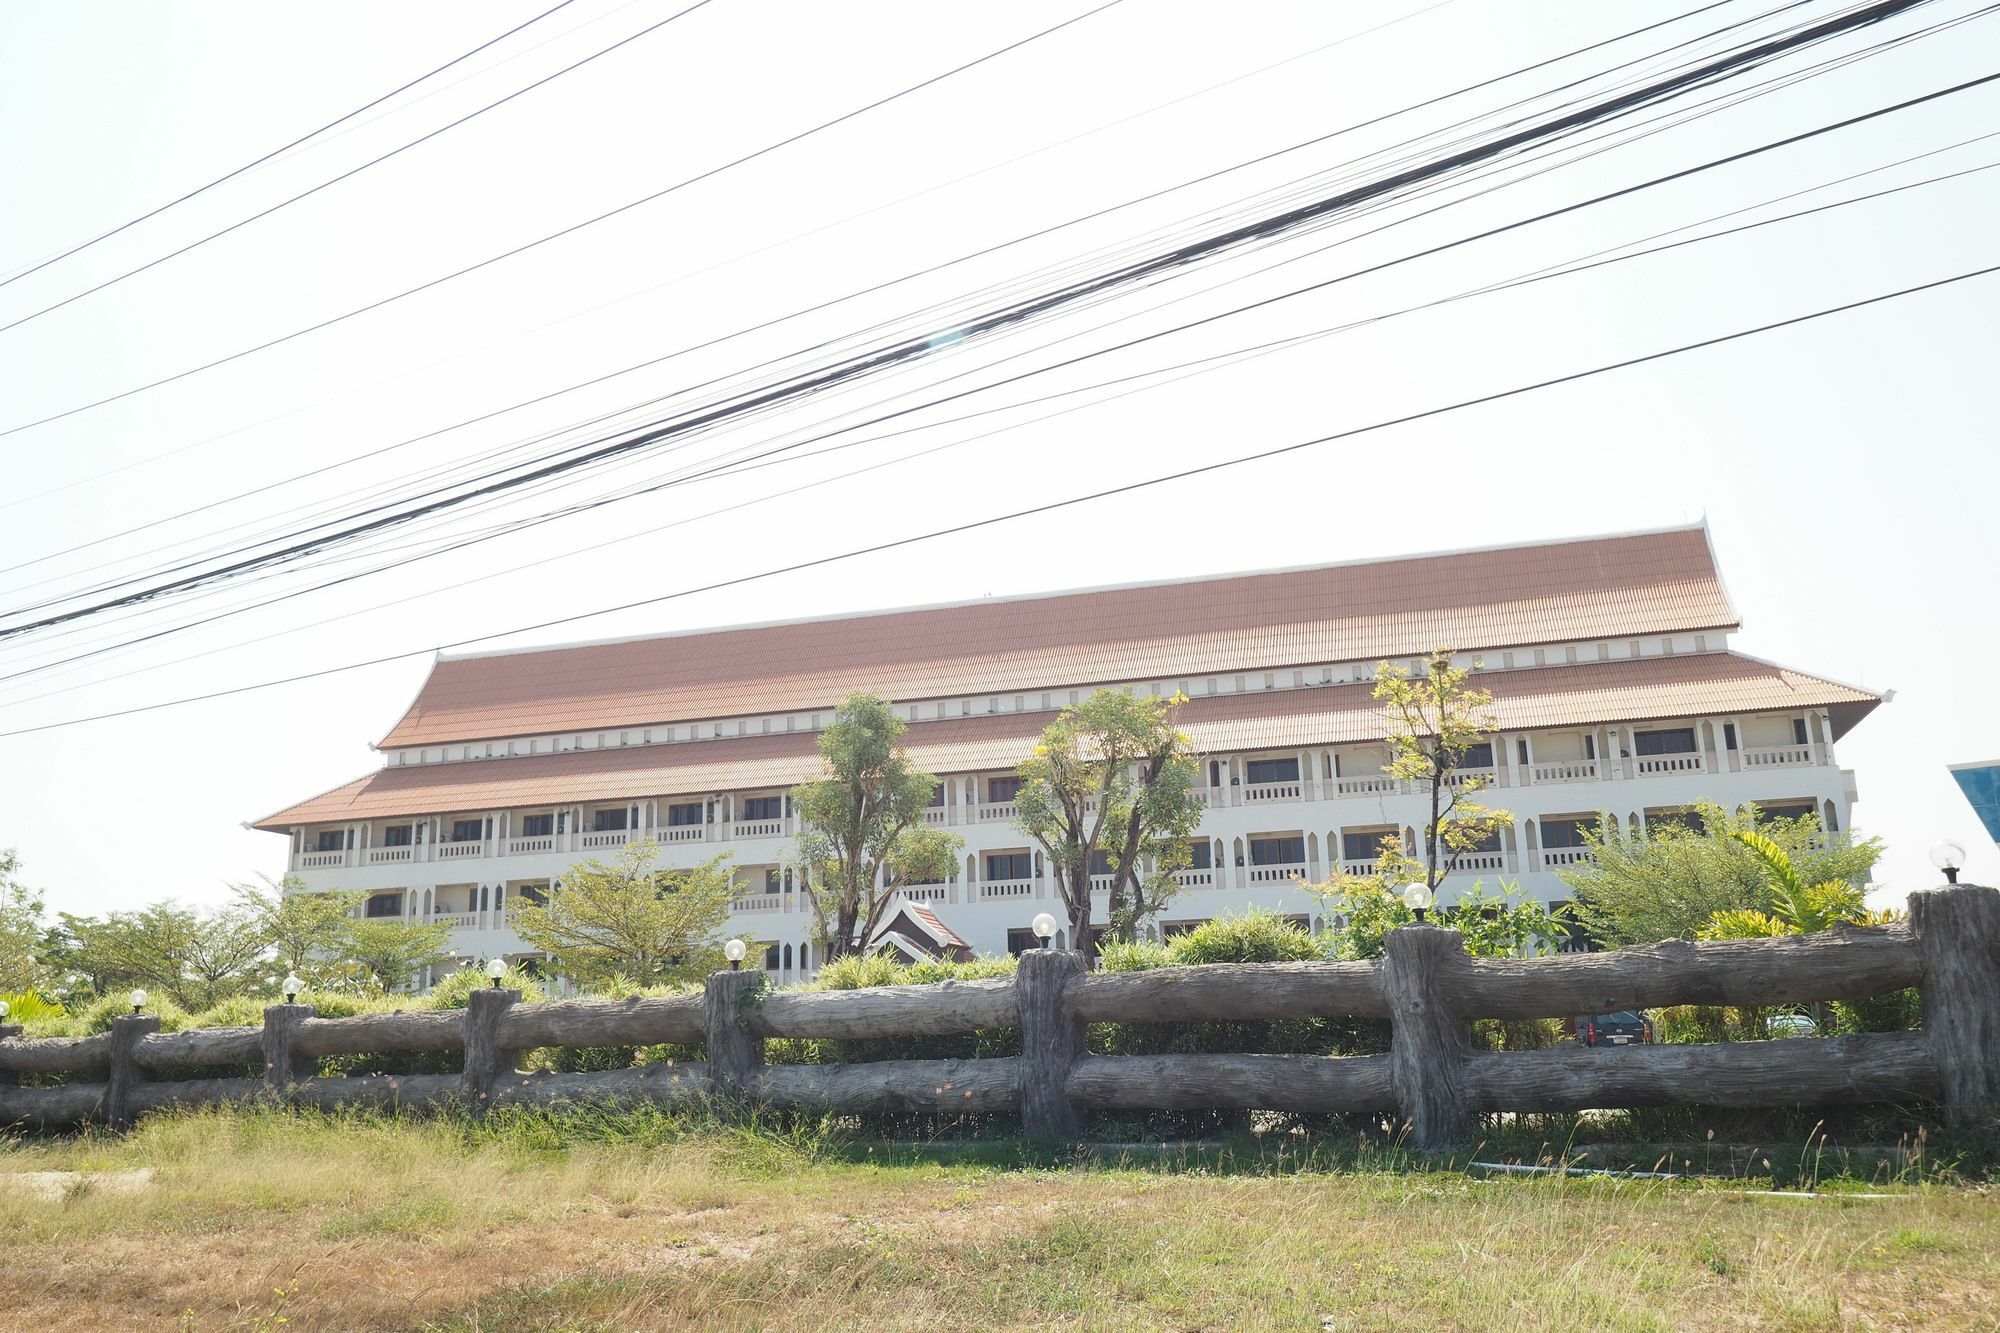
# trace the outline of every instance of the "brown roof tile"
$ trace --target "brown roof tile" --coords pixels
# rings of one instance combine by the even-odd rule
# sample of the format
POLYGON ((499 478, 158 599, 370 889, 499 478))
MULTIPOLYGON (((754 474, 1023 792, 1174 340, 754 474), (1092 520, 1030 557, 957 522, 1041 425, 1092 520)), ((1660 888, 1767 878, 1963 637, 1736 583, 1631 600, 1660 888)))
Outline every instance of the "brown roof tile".
POLYGON ((380 744, 397 747, 638 726, 830 707, 858 690, 908 700, 1404 656, 1442 645, 1470 649, 1727 627, 1738 623, 1718 577, 1705 530, 1694 529, 1012 599, 521 652, 439 659, 415 703, 380 744))
MULTIPOLYGON (((258 821, 258 827, 277 830, 302 824, 790 786, 819 774, 816 736, 808 732, 385 769, 258 821)), ((1735 654, 1709 653, 1481 673, 1478 681, 1493 692, 1502 731, 1828 706, 1840 733, 1880 701, 1874 694, 1735 654)), ((1180 718, 1199 750, 1221 752, 1372 741, 1383 737, 1383 723, 1366 684, 1269 691, 1191 700, 1180 718)), ((905 738, 912 763, 945 774, 1010 768, 1022 759, 1052 714, 1020 713, 912 723, 905 738)))

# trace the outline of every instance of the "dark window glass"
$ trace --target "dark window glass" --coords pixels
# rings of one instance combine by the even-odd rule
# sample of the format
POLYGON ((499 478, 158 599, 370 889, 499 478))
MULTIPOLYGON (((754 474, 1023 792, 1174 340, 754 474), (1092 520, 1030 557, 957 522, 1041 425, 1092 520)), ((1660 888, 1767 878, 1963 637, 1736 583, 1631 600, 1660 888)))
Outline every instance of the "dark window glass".
POLYGON ((1695 734, 1691 728, 1635 733, 1636 753, 1641 756, 1653 756, 1692 753, 1696 751, 1695 734))
POLYGON ((946 800, 945 788, 943 784, 936 784, 928 803, 929 807, 943 807, 946 800))
POLYGON ((778 970, 780 966, 780 945, 772 944, 767 948, 764 958, 764 966, 766 970, 778 970))
POLYGON ((1017 776, 988 778, 986 800, 992 804, 1003 804, 1013 801, 1024 784, 1024 780, 1017 776))
POLYGON ((1757 821, 1761 823, 1779 819, 1796 819, 1814 813, 1814 804, 1809 802, 1778 802, 1757 806, 1757 821))
POLYGON ((601 832, 626 830, 629 813, 628 808, 621 807, 613 809, 600 809, 593 813, 593 831, 601 832))
POLYGON ((464 842, 475 842, 481 840, 484 835, 483 821, 479 819, 459 819, 453 821, 450 841, 455 843, 464 842))
POLYGON ((1468 746, 1458 766, 1466 768, 1489 768, 1494 766, 1493 747, 1491 742, 1483 742, 1468 746))
POLYGON ((1543 848, 1549 849, 1578 848, 1586 845, 1584 833, 1587 826, 1586 821, 1579 819, 1544 820, 1541 826, 1543 848))
POLYGON ((322 830, 317 835, 316 850, 322 852, 337 852, 345 849, 345 830, 322 830))
POLYGON ((1025 880, 1032 877, 1031 856, 1025 852, 990 854, 986 857, 988 881, 1010 881, 1025 880))
POLYGON ((1724 741, 1726 750, 1736 750, 1738 746, 1736 727, 1733 723, 1724 723, 1724 741))
POLYGON ((1189 847, 1190 855, 1189 868, 1203 870, 1212 868, 1212 845, 1207 839, 1192 842, 1189 847))
POLYGON ((1163 937, 1169 939, 1187 935, 1206 923, 1205 921, 1182 921, 1165 923, 1162 928, 1163 937))
POLYGON ((1807 721, 1803 718, 1793 719, 1794 744, 1803 745, 1809 744, 1809 734, 1807 721))
POLYGON ((1297 837, 1253 839, 1250 846, 1252 864, 1257 866, 1299 864, 1305 861, 1303 836, 1297 837))
POLYGON ((383 838, 382 845, 386 847, 403 847, 412 845, 412 826, 408 825, 388 826, 383 831, 383 838))
POLYGON ((520 886, 516 893, 524 900, 531 903, 542 904, 548 902, 548 892, 542 887, 530 884, 520 886))
POLYGON ((1023 953, 1040 947, 1040 942, 1031 929, 1010 929, 1007 933, 1007 947, 1010 954, 1018 957, 1023 953))
POLYGON ((747 821, 769 821, 781 819, 783 798, 778 796, 746 798, 742 803, 742 818, 747 821))
POLYGON ((1089 872, 1093 875, 1108 875, 1114 872, 1108 852, 1103 850, 1097 850, 1092 853, 1089 872))
POLYGON ((398 917, 403 913, 402 896, 398 893, 379 893, 369 896, 365 906, 365 915, 370 918, 398 917))
POLYGON ((704 805, 698 802, 669 805, 667 812, 667 822, 670 827, 681 827, 701 825, 704 821, 704 805))
POLYGON ((1501 836, 1497 827, 1489 830, 1485 836, 1479 840, 1468 850, 1472 852, 1496 852, 1501 850, 1501 836))
POLYGON ((1699 835, 1705 831, 1705 822, 1698 810, 1668 810, 1648 815, 1649 827, 1660 826, 1677 826, 1699 835))
POLYGON ((524 815, 521 821, 521 837, 536 837, 551 836, 553 832, 554 817, 552 813, 524 815))
POLYGON ((1246 780, 1251 784, 1258 784, 1299 781, 1299 768, 1298 759, 1294 758, 1251 760, 1246 762, 1246 780))
POLYGON ((1344 860, 1358 862, 1375 860, 1379 855, 1382 840, 1392 835, 1388 830, 1344 833, 1342 837, 1342 854, 1344 860))

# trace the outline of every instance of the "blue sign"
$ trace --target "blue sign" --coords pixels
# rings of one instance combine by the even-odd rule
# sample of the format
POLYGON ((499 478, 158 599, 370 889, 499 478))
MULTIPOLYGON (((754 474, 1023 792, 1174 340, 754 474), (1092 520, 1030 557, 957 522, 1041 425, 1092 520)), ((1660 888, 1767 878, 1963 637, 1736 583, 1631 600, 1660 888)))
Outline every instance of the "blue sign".
POLYGON ((1950 771, 1966 798, 1980 818, 1989 836, 2000 844, 2000 761, 1951 765, 1950 771))

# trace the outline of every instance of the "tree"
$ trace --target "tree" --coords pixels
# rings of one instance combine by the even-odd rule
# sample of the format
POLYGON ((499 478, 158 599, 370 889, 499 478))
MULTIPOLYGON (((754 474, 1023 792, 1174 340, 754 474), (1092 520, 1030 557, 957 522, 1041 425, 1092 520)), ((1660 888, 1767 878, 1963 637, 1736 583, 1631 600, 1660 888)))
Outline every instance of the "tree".
POLYGON ((274 968, 299 975, 310 984, 331 979, 340 962, 350 923, 350 915, 366 895, 356 892, 306 892, 303 881, 292 875, 281 881, 235 885, 231 888, 272 954, 274 968))
POLYGON ((1032 756, 1017 769, 1025 784, 1015 797, 1017 827, 1035 840, 1049 860, 1067 916, 1071 945, 1093 958, 1091 879, 1100 852, 1111 876, 1106 926, 1113 938, 1131 938, 1140 922, 1160 909, 1178 886, 1173 873, 1189 862, 1187 839, 1198 829, 1204 808, 1196 787, 1200 770, 1189 739, 1177 726, 1178 707, 1186 700, 1142 697, 1101 689, 1079 706, 1065 709, 1043 732, 1032 756))
POLYGON ((624 846, 615 865, 589 859, 570 867, 544 903, 519 902, 513 910, 513 928, 524 941, 551 956, 560 972, 588 985, 620 978, 646 986, 700 978, 719 964, 722 931, 735 890, 724 854, 687 869, 656 869, 657 845, 644 839, 624 846))
MULTIPOLYGON (((1426 656, 1421 674, 1413 676, 1388 661, 1379 665, 1373 697, 1383 705, 1387 721, 1387 741, 1391 757, 1384 771, 1412 784, 1428 797, 1429 815, 1424 832, 1423 882, 1434 892, 1466 854, 1480 850, 1513 821, 1510 812, 1481 805, 1472 798, 1489 784, 1484 776, 1461 771, 1468 752, 1496 729, 1489 690, 1467 687, 1470 669, 1453 666, 1451 650, 1439 647, 1426 656)), ((1408 855, 1398 842, 1391 852, 1399 857, 1408 855)))
POLYGON ((450 927, 442 923, 416 922, 391 917, 379 918, 348 918, 339 941, 340 955, 367 984, 387 992, 411 985, 424 970, 450 958, 450 927))
POLYGON ((797 862, 803 873, 802 893, 815 915, 815 931, 829 961, 858 950, 872 936, 897 892, 910 883, 941 878, 954 867, 962 839, 926 824, 925 815, 940 780, 909 766, 900 742, 907 726, 884 698, 856 693, 837 708, 833 722, 818 739, 824 777, 794 787, 790 799, 799 823, 797 862))
POLYGON ((94 994, 134 984, 158 989, 190 1012, 206 1009, 223 999, 257 987, 265 959, 265 942, 252 915, 241 908, 199 912, 166 900, 135 911, 112 913, 101 919, 61 914, 54 959, 88 984, 94 994))
POLYGON ((1810 813, 1795 819, 1760 820, 1753 808, 1732 813, 1713 803, 1698 803, 1691 818, 1653 823, 1643 835, 1627 834, 1612 819, 1585 835, 1592 856, 1559 872, 1575 893, 1574 914, 1598 941, 1609 947, 1695 937, 1719 914, 1739 910, 1770 914, 1780 906, 1767 861, 1737 834, 1755 834, 1779 851, 1804 885, 1864 883, 1883 849, 1879 839, 1854 840, 1847 834, 1828 835, 1810 813))
POLYGON ((13 850, 0 850, 0 992, 19 993, 33 989, 44 973, 36 952, 43 934, 41 899, 17 881, 18 862, 13 850))

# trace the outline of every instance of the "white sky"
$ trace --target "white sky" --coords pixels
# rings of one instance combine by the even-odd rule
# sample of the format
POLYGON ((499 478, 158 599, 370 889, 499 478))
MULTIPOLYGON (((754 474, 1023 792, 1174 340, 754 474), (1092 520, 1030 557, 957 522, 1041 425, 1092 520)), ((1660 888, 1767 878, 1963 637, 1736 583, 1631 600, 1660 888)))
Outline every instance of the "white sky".
MULTIPOLYGON (((1012 281, 1666 44, 1661 36, 1493 89, 578 393, 198 516, 194 507, 864 288, 1675 14, 1680 5, 1488 0, 1415 5, 1129 0, 1049 38, 620 217, 367 316, 109 406, 1 439, 0 566, 1 606, 159 563, 232 531, 740 369, 1012 281)), ((1925 850, 1943 835, 1971 849, 1970 879, 2000 883, 2000 857, 1948 779, 1946 763, 2000 755, 1984 672, 2000 653, 1991 590, 1998 278, 1987 278, 1762 337, 1037 518, 488 644, 525 644, 1709 521, 1752 654, 1897 694, 1840 747, 1859 779, 1858 826, 1891 844, 1879 878, 1897 891, 1935 883, 1925 850)), ((1092 394, 642 498, 47 673, 0 681, 0 730, 12 730, 454 641, 783 565, 1383 419, 1994 263, 1999 169, 1599 271, 1412 314, 1126 397, 1092 394), (960 446, 787 497, 774 492, 961 440, 960 446)), ((1091 8, 1087 0, 993 6, 720 1, 300 204, 0 336, 0 430, 87 402, 343 312, 697 174, 1091 8)), ((13 0, 0 16, 0 276, 88 238, 321 124, 547 7, 530 3, 158 4, 13 0)), ((213 902, 228 882, 282 869, 283 840, 239 824, 359 775, 426 671, 421 657, 261 692, 0 741, 0 837, 57 909, 102 912, 165 896, 213 902)), ((682 446, 559 494, 579 499, 951 380, 952 389, 1148 332, 1991 72, 2000 39, 1995 16, 1529 179, 1525 163, 1501 190, 1414 218, 1454 193, 1233 259, 682 446)), ((893 429, 1405 308, 2000 129, 2000 84, 897 422, 893 429)), ((668 0, 582 0, 334 135, 0 291, 0 323, 33 312, 413 139, 674 11, 668 0)), ((2000 160, 1999 137, 1734 218, 1733 223, 2000 160)), ((0 676, 115 636, 111 620, 0 647, 0 676)), ((128 622, 149 630, 253 596, 249 587, 128 622)), ((1841 51, 1975 8, 1941 0, 1841 51)), ((1772 6, 1737 2, 1669 32, 1683 38, 1772 6)))

